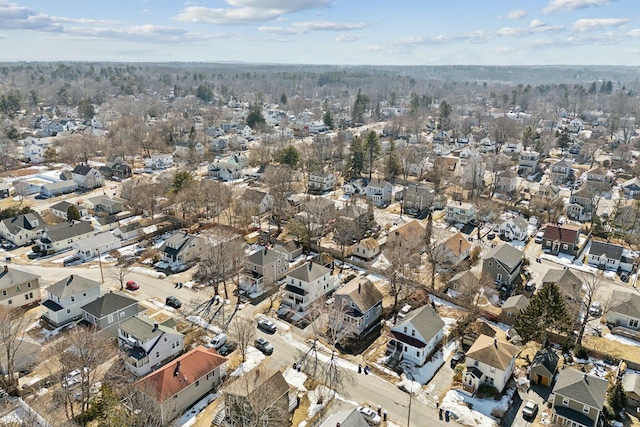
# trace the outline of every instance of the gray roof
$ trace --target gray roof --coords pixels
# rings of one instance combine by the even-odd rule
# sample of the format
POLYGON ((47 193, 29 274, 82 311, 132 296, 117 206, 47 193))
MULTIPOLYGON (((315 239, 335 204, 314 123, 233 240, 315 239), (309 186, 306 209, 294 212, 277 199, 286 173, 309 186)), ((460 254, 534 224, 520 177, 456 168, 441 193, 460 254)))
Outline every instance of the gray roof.
POLYGON ((171 255, 177 255, 184 247, 190 245, 188 244, 199 237, 185 232, 176 232, 171 236, 162 244, 161 249, 162 251, 171 255))
POLYGON ((636 191, 640 191, 640 180, 638 177, 634 177, 624 182, 621 186, 625 189, 636 191))
POLYGON ((159 324, 157 328, 154 327, 154 321, 149 318, 137 316, 134 316, 120 323, 119 327, 122 331, 127 333, 140 341, 148 341, 164 333, 178 334, 182 335, 176 330, 166 326, 163 324, 159 324))
POLYGON ((485 259, 493 258, 497 261, 507 266, 508 270, 511 271, 521 262, 524 256, 524 252, 521 251, 510 245, 511 244, 504 243, 493 248, 482 258, 485 259))
POLYGON ((610 312, 622 314, 634 318, 640 319, 640 296, 634 293, 626 292, 614 291, 611 297, 612 305, 610 309, 610 312))
POLYGON ((137 300, 117 293, 108 293, 89 303, 81 307, 82 310, 99 319, 137 303, 137 300))
POLYGON ((96 287, 100 288, 100 283, 77 275, 70 275, 69 277, 59 281, 47 288, 47 292, 52 295, 62 298, 76 294, 96 287))
POLYGON ((40 276, 12 268, 7 267, 6 271, 0 270, 0 289, 4 289, 31 281, 38 280, 40 276))
POLYGON ((535 355, 532 362, 532 367, 538 366, 542 366, 548 371, 550 375, 554 375, 556 371, 559 358, 556 352, 550 347, 546 347, 538 351, 535 355))
POLYGON ((96 222, 101 225, 106 225, 118 222, 118 218, 114 215, 109 215, 105 217, 100 217, 96 219, 96 222))
POLYGON ((61 201, 57 203, 51 206, 50 205, 50 209, 59 210, 57 211, 67 212, 68 208, 73 205, 74 207, 75 205, 66 201, 61 201))
POLYGON ((103 232, 74 242, 78 250, 82 251, 91 250, 95 248, 113 243, 120 242, 120 239, 116 238, 111 232, 103 232))
POLYGON ((360 312, 364 314, 375 305, 382 302, 383 296, 382 294, 371 281, 362 276, 360 276, 351 280, 335 292, 334 296, 344 295, 349 296, 360 312))
POLYGON ((528 228, 529 224, 525 219, 519 216, 517 216, 512 219, 512 220, 515 225, 522 230, 524 230, 528 228))
POLYGON ((255 252, 246 259, 253 264, 263 266, 271 264, 277 262, 277 260, 284 257, 282 253, 270 248, 265 247, 255 252))
POLYGON ((291 271, 286 276, 296 279, 309 283, 314 281, 332 270, 324 266, 314 262, 308 262, 291 271))
POLYGON ((509 308, 517 308, 519 311, 527 307, 529 303, 529 298, 523 295, 517 295, 509 297, 502 306, 502 310, 509 308))
POLYGON ((620 260, 624 249, 623 246, 605 242, 599 241, 592 241, 590 250, 589 254, 600 257, 602 254, 606 254, 607 258, 611 259, 620 260))
POLYGON ((70 222, 69 221, 58 224, 45 227, 45 233, 49 240, 53 242, 64 240, 81 235, 91 233, 94 231, 93 227, 90 222, 82 221, 76 221, 70 222))
POLYGON ((66 189, 68 188, 75 187, 78 185, 73 181, 59 181, 57 182, 47 183, 42 185, 42 187, 47 189, 48 190, 66 189))
POLYGON ((341 427, 367 427, 369 426, 367 422, 357 410, 357 408, 353 408, 331 414, 319 427, 334 427, 338 425, 341 427))
POLYGON ((23 230, 36 230, 44 228, 45 223, 41 217, 37 212, 32 212, 32 213, 21 215, 15 217, 2 220, 10 234, 16 234, 23 230), (31 225, 34 221, 38 221, 38 226, 32 227, 31 225))
POLYGON ((609 383, 607 380, 593 376, 571 368, 567 368, 560 371, 553 389, 553 393, 572 399, 580 403, 602 410, 605 400, 609 383))
POLYGON ((72 173, 75 174, 86 176, 87 174, 91 172, 92 168, 90 166, 82 165, 78 165, 73 169, 72 173))
POLYGON ((387 181, 378 179, 373 179, 369 182, 368 186, 370 187, 383 189, 386 186, 390 184, 387 181))
POLYGON ((399 325, 410 323, 418 332, 427 343, 429 341, 434 337, 444 328, 445 324, 431 305, 426 305, 408 313, 407 315, 399 325))
POLYGON ((626 373, 622 379, 622 384, 623 388, 626 393, 633 393, 637 396, 640 396, 640 374, 634 373, 626 373))

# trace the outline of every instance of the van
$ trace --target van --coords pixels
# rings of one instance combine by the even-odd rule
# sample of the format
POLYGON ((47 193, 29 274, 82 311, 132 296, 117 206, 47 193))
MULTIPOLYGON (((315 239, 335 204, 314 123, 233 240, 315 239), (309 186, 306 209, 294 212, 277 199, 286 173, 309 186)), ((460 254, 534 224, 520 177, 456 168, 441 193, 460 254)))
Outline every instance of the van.
POLYGON ((216 350, 223 346, 227 341, 227 335, 223 333, 222 333, 214 337, 210 342, 210 347, 212 347, 216 349, 216 350))

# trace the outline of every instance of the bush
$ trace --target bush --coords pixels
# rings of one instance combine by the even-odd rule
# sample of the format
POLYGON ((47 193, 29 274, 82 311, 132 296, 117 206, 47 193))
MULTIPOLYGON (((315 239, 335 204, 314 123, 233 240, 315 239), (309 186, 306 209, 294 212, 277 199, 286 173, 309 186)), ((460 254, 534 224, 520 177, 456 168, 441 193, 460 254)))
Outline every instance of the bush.
POLYGON ((31 247, 31 250, 36 253, 40 253, 41 252, 41 248, 37 245, 35 245, 31 247))
POLYGON ((465 364, 459 363, 461 364, 456 365, 454 369, 454 373, 453 380, 458 382, 462 381, 462 376, 466 368, 465 364))
POLYGON ((478 260, 482 250, 481 247, 476 245, 471 249, 470 256, 470 261, 473 266, 478 260))
POLYGON ((478 387, 477 394, 478 398, 492 398, 496 399, 500 397, 500 394, 496 388, 488 384, 484 383, 478 387))
POLYGON ((586 360, 589 357, 588 352, 586 348, 582 346, 577 346, 574 351, 574 353, 576 357, 577 358, 586 360))

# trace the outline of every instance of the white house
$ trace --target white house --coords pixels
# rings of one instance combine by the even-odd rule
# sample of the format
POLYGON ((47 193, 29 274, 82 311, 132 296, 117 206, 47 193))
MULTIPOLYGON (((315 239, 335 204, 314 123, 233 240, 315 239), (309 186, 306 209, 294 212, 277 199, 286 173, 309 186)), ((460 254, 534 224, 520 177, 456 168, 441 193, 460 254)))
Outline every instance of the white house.
POLYGON ((253 132, 252 128, 248 125, 244 124, 240 124, 236 129, 237 134, 241 136, 246 139, 250 138, 253 134, 253 132))
POLYGON ((0 221, 0 236, 10 241, 18 246, 22 246, 39 238, 44 231, 45 222, 37 212, 33 212, 28 214, 19 215, 11 218, 7 218, 0 221))
POLYGON ((370 260, 375 257, 380 253, 381 249, 380 245, 377 240, 371 237, 367 237, 356 244, 352 246, 351 251, 352 255, 365 260, 370 260))
POLYGON ((471 248, 471 244, 462 233, 458 231, 458 232, 445 239, 437 245, 434 250, 436 253, 440 263, 445 265, 456 266, 469 257, 471 248))
POLYGON ((387 348, 391 353, 391 357, 399 361, 404 360, 419 366, 424 365, 437 346, 443 338, 445 324, 435 311, 431 305, 426 305, 409 312, 403 320, 393 327, 389 333, 390 338, 387 344, 387 348))
POLYGON ((49 207, 49 211, 55 216, 67 220, 68 216, 67 214, 68 210, 71 206, 75 206, 78 212, 81 217, 88 215, 88 209, 85 207, 77 204, 73 204, 66 201, 61 201, 49 207))
POLYGON ((519 348, 513 345, 485 335, 480 335, 466 353, 466 359, 465 364, 467 368, 463 377, 463 387, 466 391, 475 392, 481 384, 487 384, 494 387, 501 393, 504 389, 514 370, 516 357, 519 352, 519 348))
POLYGON ((370 200, 379 205, 391 202, 392 197, 393 193, 393 188, 392 184, 384 180, 376 179, 372 179, 368 184, 365 189, 366 198, 370 200))
POLYGON ((154 170, 160 170, 167 169, 173 167, 174 163, 173 154, 153 154, 149 158, 144 159, 145 167, 150 168, 154 170))
POLYGON ((200 157, 204 156, 205 148, 203 144, 198 141, 194 143, 190 141, 184 141, 176 143, 175 148, 174 155, 184 159, 191 157, 192 152, 196 157, 200 157))
POLYGON ((348 329, 354 335, 352 338, 358 337, 362 334, 370 330, 371 327, 378 324, 382 313, 382 305, 383 295, 372 282, 363 276, 358 276, 347 283, 334 293, 335 302, 331 307, 332 315, 342 319, 339 327, 348 329))
POLYGON ((104 185, 104 179, 102 175, 99 170, 85 165, 77 165, 72 172, 72 177, 78 186, 82 188, 91 189, 100 187, 104 185))
POLYGON ((43 233, 37 242, 36 242, 42 251, 46 253, 54 253, 72 247, 73 243, 85 238, 92 236, 94 233, 94 228, 90 222, 82 221, 67 221, 62 223, 48 226, 46 226, 43 233))
POLYGON ((336 182, 336 178, 334 174, 329 172, 316 171, 310 173, 309 178, 308 186, 310 192, 324 193, 325 192, 334 190, 336 182))
POLYGON ((77 275, 70 275, 70 276, 51 285, 46 290, 49 296, 41 304, 46 310, 42 317, 56 327, 69 322, 75 319, 79 319, 82 315, 81 307, 88 303, 93 301, 100 297, 101 293, 100 288, 100 283, 77 275))
POLYGON ((524 151, 520 153, 519 159, 518 170, 519 174, 524 175, 531 175, 536 171, 538 164, 540 156, 539 152, 531 151, 524 151))
POLYGON ((256 210, 255 214, 263 214, 267 211, 273 206, 274 200, 273 196, 263 191, 252 188, 248 188, 242 195, 242 204, 248 208, 252 208, 256 210))
POLYGON ((184 232, 176 232, 164 242, 160 248, 162 255, 162 260, 170 265, 170 267, 177 267, 189 264, 199 258, 204 248, 205 242, 202 237, 184 232))
POLYGON ((176 323, 171 319, 165 323, 160 324, 145 316, 134 316, 120 323, 118 330, 118 341, 125 355, 124 361, 126 368, 138 376, 146 375, 179 355, 184 351, 184 335, 167 325, 176 323))
POLYGON ((470 203, 458 201, 449 201, 445 208, 445 221, 452 223, 457 223, 466 224, 472 221, 476 216, 476 209, 474 205, 470 203))
POLYGON ((624 271, 631 272, 633 265, 633 259, 629 260, 625 255, 625 251, 623 246, 606 242, 593 240, 591 244, 588 255, 588 264, 591 266, 602 269, 612 271, 616 271, 620 269, 624 271))
POLYGON ((116 237, 110 232, 103 232, 77 241, 72 244, 72 247, 76 254, 85 261, 103 255, 107 254, 112 250, 119 249, 121 246, 121 240, 116 237))
POLYGON ((503 240, 509 241, 514 240, 525 241, 529 237, 528 232, 529 223, 526 220, 519 216, 517 216, 506 220, 501 223, 498 229, 498 233, 503 240))
POLYGON ((45 158, 45 149, 39 145, 35 142, 31 142, 31 143, 23 148, 23 154, 24 158, 28 159, 32 163, 40 163, 44 162, 45 158))
POLYGON ((331 269, 314 262, 308 262, 291 271, 286 275, 284 293, 282 297, 281 308, 286 305, 290 310, 302 313, 306 312, 310 305, 330 292, 337 288, 338 282, 331 277, 331 269))

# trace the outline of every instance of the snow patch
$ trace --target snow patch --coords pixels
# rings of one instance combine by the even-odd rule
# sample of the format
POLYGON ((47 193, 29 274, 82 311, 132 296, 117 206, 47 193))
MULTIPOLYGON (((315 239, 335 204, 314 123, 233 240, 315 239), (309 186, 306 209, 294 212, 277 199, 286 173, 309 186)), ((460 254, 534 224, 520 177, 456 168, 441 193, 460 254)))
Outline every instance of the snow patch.
POLYGON ((245 362, 241 363, 239 367, 230 374, 233 377, 239 377, 250 371, 259 365, 266 357, 262 352, 251 346, 246 347, 245 362))
POLYGON ((286 382, 290 385, 297 388, 300 391, 306 392, 307 390, 304 384, 308 378, 307 375, 292 368, 287 368, 282 374, 286 382))
POLYGON ((189 427, 195 424, 197 419, 197 415, 205 409, 208 405, 219 397, 219 393, 215 393, 213 394, 209 394, 195 404, 189 411, 184 414, 173 423, 173 427, 189 427))
POLYGON ((187 320, 190 322, 195 324, 205 329, 213 332, 217 335, 222 333, 223 331, 222 329, 207 322, 199 316, 195 315, 191 315, 193 316, 187 316, 187 320))
POLYGON ((613 334, 609 333, 605 335, 604 334, 604 338, 614 341, 616 341, 623 344, 633 346, 640 347, 640 342, 628 338, 613 334))

